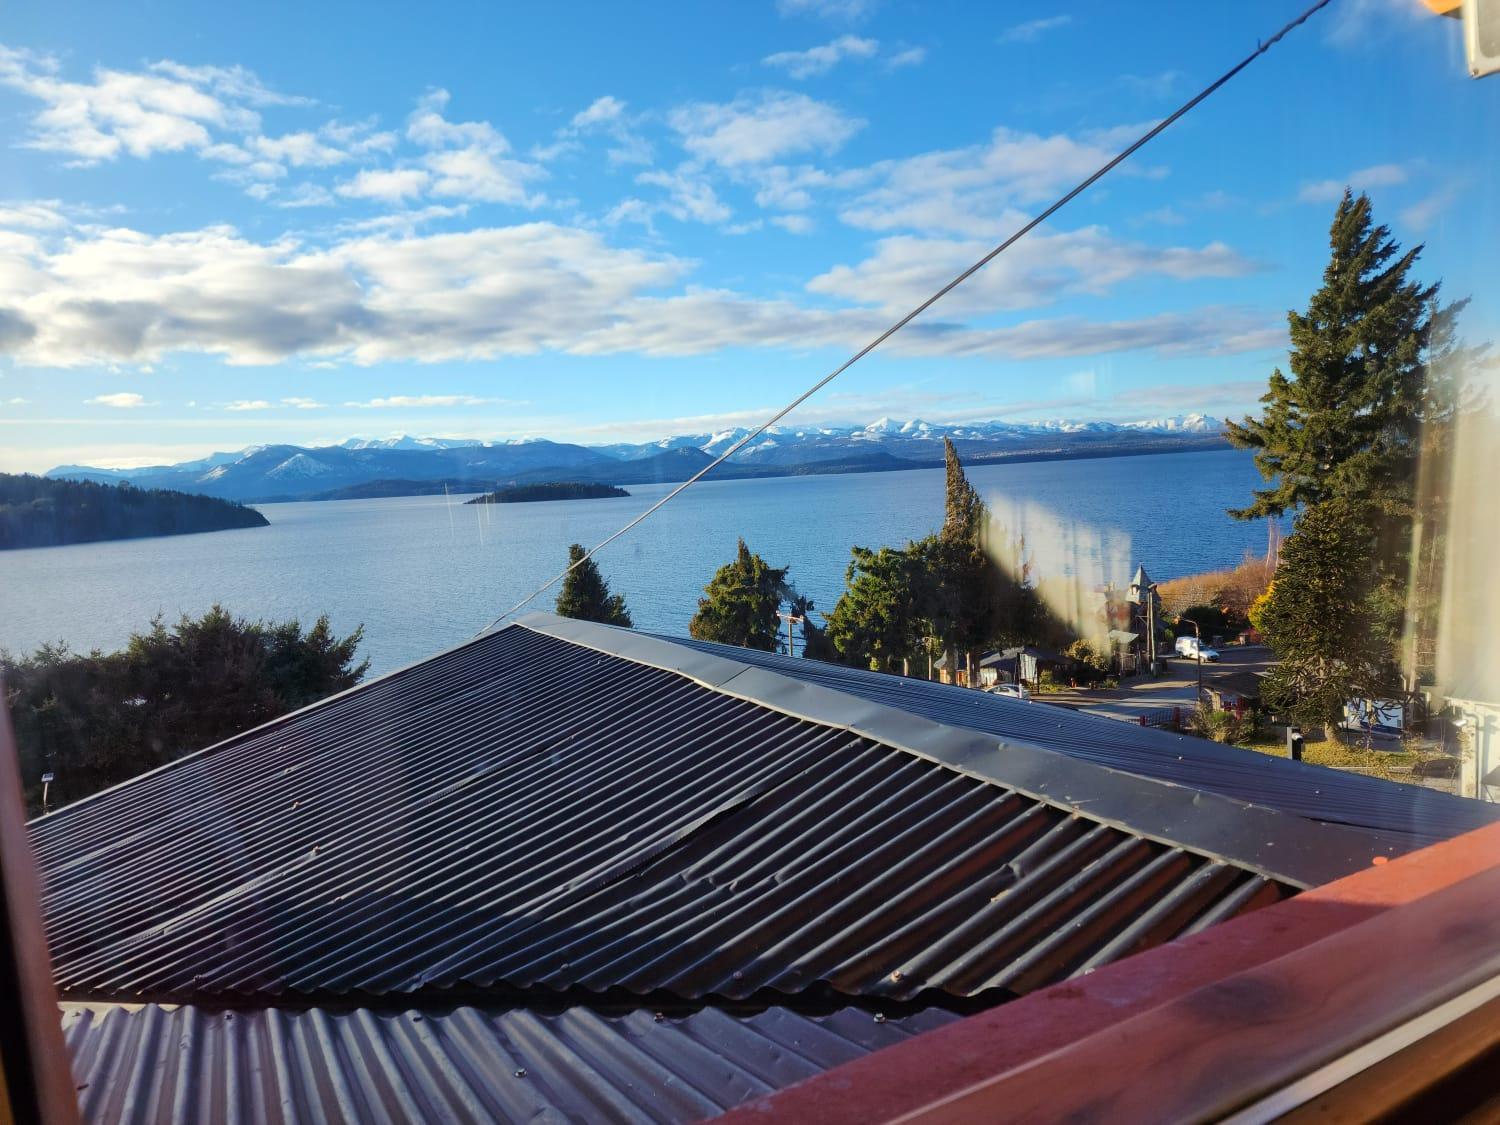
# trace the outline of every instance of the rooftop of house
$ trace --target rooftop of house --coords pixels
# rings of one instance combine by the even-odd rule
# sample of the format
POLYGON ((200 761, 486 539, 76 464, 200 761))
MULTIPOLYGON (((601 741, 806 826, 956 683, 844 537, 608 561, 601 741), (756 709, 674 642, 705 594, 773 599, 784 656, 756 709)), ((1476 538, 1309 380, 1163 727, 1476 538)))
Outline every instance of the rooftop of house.
MULTIPOLYGON (((135 1083, 129 1107, 191 1105, 194 1097, 252 1097, 244 1088, 200 1082, 198 1073, 256 1073, 270 1102, 331 1096, 398 1059, 400 1076, 359 1097, 478 1099, 492 1116, 526 1116, 539 1105, 577 1114, 576 1100, 625 1098, 642 1119, 683 1120, 739 1102, 964 1012, 987 1008, 1330 881, 1401 849, 1376 835, 1101 765, 1043 744, 1054 709, 1033 708, 1034 738, 1011 738, 887 703, 863 693, 789 674, 766 655, 687 644, 547 615, 532 616, 31 822, 58 989, 70 1008, 69 1041, 80 1080, 101 1083, 93 1117, 118 1121, 118 1087, 135 1083), (683 1051, 720 1059, 713 1082, 694 1077, 683 1051), (267 1066, 282 1055, 302 1060, 297 1074, 267 1066)), ((904 703, 939 697, 885 684, 904 703)))
POLYGON ((927 681, 691 639, 671 639, 674 644, 717 655, 952 726, 984 733, 1014 744, 1026 744, 1113 769, 1359 831, 1394 854, 1451 838, 1500 820, 1500 807, 1434 791, 1262 754, 1194 737, 1081 713, 1068 708, 927 681))

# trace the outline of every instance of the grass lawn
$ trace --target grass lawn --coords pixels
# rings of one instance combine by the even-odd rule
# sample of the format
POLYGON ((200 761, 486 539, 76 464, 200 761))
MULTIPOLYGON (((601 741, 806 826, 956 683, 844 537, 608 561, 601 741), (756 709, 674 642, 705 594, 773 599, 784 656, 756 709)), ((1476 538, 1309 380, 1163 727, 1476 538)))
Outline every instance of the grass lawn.
MULTIPOLYGON (((1425 757, 1421 754, 1405 751, 1367 750, 1361 747, 1347 746, 1335 741, 1321 741, 1305 743, 1303 761, 1313 764, 1334 767, 1358 767, 1390 780, 1416 781, 1407 771, 1425 757), (1394 772, 1395 768, 1400 768, 1402 772, 1394 772)), ((1288 757, 1284 736, 1272 732, 1260 732, 1245 748, 1274 756, 1288 757)))

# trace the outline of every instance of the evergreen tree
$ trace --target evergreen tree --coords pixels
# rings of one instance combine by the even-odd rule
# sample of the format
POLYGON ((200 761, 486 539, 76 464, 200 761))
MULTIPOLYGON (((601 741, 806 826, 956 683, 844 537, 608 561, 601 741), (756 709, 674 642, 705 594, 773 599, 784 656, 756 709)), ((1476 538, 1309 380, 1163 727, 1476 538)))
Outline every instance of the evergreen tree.
POLYGON ((583 546, 575 543, 568 548, 570 569, 565 577, 556 602, 556 612, 561 616, 628 628, 633 625, 622 595, 611 594, 607 582, 592 559, 585 557, 587 553, 583 546))
POLYGON ((1029 642, 1042 627, 1044 613, 1031 581, 1023 543, 1009 537, 993 525, 986 506, 967 478, 954 445, 945 437, 946 484, 945 517, 940 535, 913 545, 931 573, 927 609, 932 631, 941 642, 952 668, 959 652, 965 655, 964 667, 976 668, 981 650, 993 644, 1029 642))
POLYGON ((708 585, 689 626, 690 633, 694 638, 770 651, 775 649, 779 625, 777 614, 785 586, 786 568, 772 568, 759 555, 752 554, 742 538, 738 543, 736 558, 718 570, 708 585))
POLYGON ((927 562, 914 543, 905 550, 886 548, 875 551, 855 546, 846 576, 846 589, 827 618, 827 638, 839 662, 878 671, 901 673, 907 670, 907 663, 921 652, 928 629, 931 577, 927 562))
POLYGON ((1255 450, 1256 465, 1271 487, 1256 490, 1254 502, 1229 514, 1244 519, 1273 516, 1337 496, 1370 503, 1389 515, 1410 515, 1416 454, 1423 424, 1452 405, 1426 383, 1427 363, 1438 285, 1424 286, 1409 276, 1423 247, 1402 253, 1385 226, 1372 224, 1370 201, 1346 192, 1337 209, 1330 235, 1332 254, 1320 289, 1313 294, 1305 313, 1289 312, 1291 378, 1278 369, 1271 374, 1261 417, 1226 423, 1226 435, 1234 445, 1255 450))
POLYGON ((29 809, 40 812, 40 775, 47 770, 57 774, 50 793, 54 806, 77 799, 357 684, 369 665, 355 660, 363 629, 339 639, 323 617, 305 631, 297 621, 274 624, 239 619, 217 606, 199 618, 184 617, 171 629, 159 618, 118 652, 75 655, 62 646, 45 646, 23 659, 0 658, 29 809))
POLYGON ((1335 497, 1305 510, 1297 520, 1294 534, 1286 540, 1275 582, 1253 614, 1279 658, 1267 675, 1264 695, 1270 706, 1307 724, 1323 724, 1332 730, 1342 718, 1346 702, 1358 698, 1386 698, 1399 691, 1395 654, 1401 619, 1401 601, 1371 564, 1369 529, 1372 505, 1335 497))
POLYGON ((1457 338, 1456 320, 1467 302, 1438 305, 1438 285, 1423 285, 1411 277, 1422 247, 1402 253, 1385 226, 1373 224, 1369 199, 1346 192, 1337 209, 1330 235, 1331 259, 1305 313, 1290 312, 1291 377, 1273 371, 1260 417, 1225 427, 1232 443, 1255 451, 1256 464, 1271 487, 1256 490, 1252 504, 1229 514, 1249 519, 1302 509, 1273 586, 1253 614, 1282 662, 1274 681, 1280 707, 1309 720, 1332 722, 1355 693, 1400 690, 1393 668, 1403 612, 1409 617, 1408 672, 1419 673, 1435 625, 1444 536, 1442 468, 1457 411, 1465 407, 1459 373, 1484 350, 1463 347, 1457 338), (1427 474, 1430 495, 1417 499, 1418 466, 1427 474), (1315 608, 1348 615, 1337 622, 1316 620, 1315 608), (1325 560, 1305 541, 1315 536, 1329 549, 1325 560), (1359 559, 1359 583, 1344 567, 1359 559))

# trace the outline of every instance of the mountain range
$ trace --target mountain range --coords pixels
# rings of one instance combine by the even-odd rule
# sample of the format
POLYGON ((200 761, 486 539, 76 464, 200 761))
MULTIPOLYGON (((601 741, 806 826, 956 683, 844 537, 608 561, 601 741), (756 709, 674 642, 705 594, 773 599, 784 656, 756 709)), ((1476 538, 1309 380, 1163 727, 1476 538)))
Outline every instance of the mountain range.
MULTIPOLYGON (((51 468, 45 476, 193 492, 241 501, 262 502, 485 490, 505 485, 568 480, 619 485, 683 481, 751 432, 740 427, 719 432, 671 436, 652 442, 589 446, 529 438, 494 441, 432 437, 352 438, 336 445, 306 447, 283 444, 255 446, 176 464, 123 469, 68 465, 51 468)), ((1174 452, 1225 447, 1221 421, 1199 413, 1127 423, 1088 421, 930 423, 882 418, 864 425, 772 428, 748 444, 714 472, 724 478, 910 469, 942 463, 942 438, 950 438, 968 464, 1174 452)))

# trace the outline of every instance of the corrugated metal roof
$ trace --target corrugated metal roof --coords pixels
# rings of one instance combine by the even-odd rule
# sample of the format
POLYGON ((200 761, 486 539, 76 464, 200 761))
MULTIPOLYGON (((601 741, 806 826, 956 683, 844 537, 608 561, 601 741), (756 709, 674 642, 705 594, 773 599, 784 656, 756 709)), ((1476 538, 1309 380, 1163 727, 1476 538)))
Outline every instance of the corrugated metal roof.
POLYGON ((32 822, 57 981, 64 996, 192 1000, 213 996, 433 994, 534 1000, 538 993, 745 998, 759 995, 968 996, 1023 992, 1234 915, 1370 862, 1369 842, 1346 832, 957 730, 744 665, 624 631, 548 618, 498 631, 32 822))
POLYGON ((1281 758, 1045 704, 938 683, 685 638, 662 638, 675 644, 721 656, 948 724, 1045 747, 1084 761, 1273 808, 1307 818, 1369 831, 1408 850, 1467 832, 1500 819, 1500 808, 1427 789, 1281 758))
POLYGON ((739 1017, 708 1009, 684 1016, 656 1016, 648 1010, 608 1016, 578 1007, 551 1014, 526 1011, 490 1012, 474 1008, 396 1012, 304 1010, 211 1011, 192 1007, 66 1007, 63 1022, 85 1120, 113 1125, 206 1122, 257 1125, 310 1121, 414 1122, 541 1121, 686 1122, 710 1116, 956 1018, 938 1009, 886 1020, 853 1008, 814 1018, 777 1008, 739 1017))

